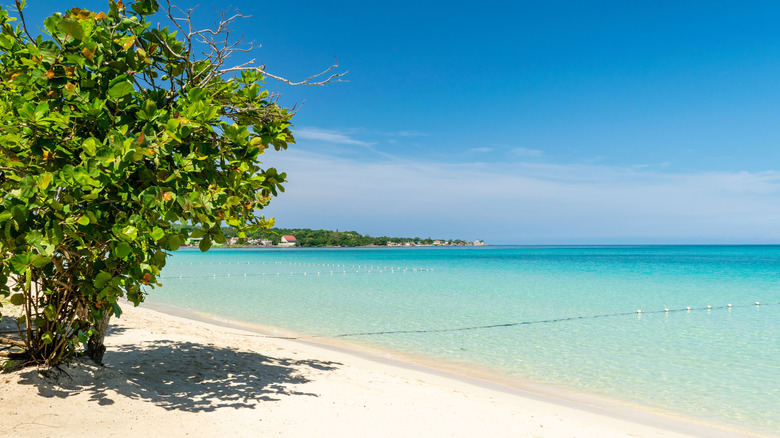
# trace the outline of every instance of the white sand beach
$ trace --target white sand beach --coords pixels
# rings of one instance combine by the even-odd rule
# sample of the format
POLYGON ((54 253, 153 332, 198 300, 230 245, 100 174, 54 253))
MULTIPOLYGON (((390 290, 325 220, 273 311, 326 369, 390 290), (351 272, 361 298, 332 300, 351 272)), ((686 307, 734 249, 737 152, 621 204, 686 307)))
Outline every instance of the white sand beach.
POLYGON ((135 436, 250 437, 263 436, 306 437, 626 437, 740 436, 737 432, 715 429, 616 404, 572 396, 535 393, 531 390, 491 383, 401 362, 392 358, 293 340, 267 338, 250 331, 194 320, 125 305, 123 317, 112 320, 112 332, 107 339, 106 367, 99 367, 84 361, 42 373, 34 367, 0 375, 0 435, 18 437, 116 437, 135 436))

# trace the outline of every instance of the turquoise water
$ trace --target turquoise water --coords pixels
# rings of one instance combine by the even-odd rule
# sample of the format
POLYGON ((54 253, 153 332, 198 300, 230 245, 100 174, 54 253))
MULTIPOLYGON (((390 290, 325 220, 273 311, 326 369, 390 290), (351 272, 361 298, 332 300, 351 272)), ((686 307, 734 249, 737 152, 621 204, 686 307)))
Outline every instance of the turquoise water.
POLYGON ((780 435, 780 246, 620 246, 616 247, 538 247, 247 249, 175 252, 163 272, 162 287, 150 292, 148 303, 161 303, 314 335, 322 335, 487 368, 499 375, 529 379, 674 412, 690 418, 780 435))

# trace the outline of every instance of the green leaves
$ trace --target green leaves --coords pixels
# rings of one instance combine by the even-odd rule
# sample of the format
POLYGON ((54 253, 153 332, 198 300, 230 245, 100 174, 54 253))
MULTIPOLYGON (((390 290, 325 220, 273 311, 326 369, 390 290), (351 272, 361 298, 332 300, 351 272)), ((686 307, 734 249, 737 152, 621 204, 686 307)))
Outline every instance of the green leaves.
POLYGON ((207 234, 207 236, 203 237, 201 241, 199 243, 199 249, 203 252, 205 252, 209 250, 212 245, 212 243, 210 238, 207 234))
POLYGON ((95 289, 101 289, 105 287, 106 283, 107 282, 112 279, 112 275, 104 271, 100 271, 95 278, 94 285, 95 289))
POLYGON ((22 253, 11 257, 10 262, 10 266, 13 273, 20 274, 24 274, 29 268, 35 256, 31 253, 22 253))
POLYGON ((283 186, 285 174, 259 168, 258 157, 267 148, 284 149, 292 140, 289 114, 269 99, 260 71, 244 71, 238 79, 209 73, 220 67, 211 59, 195 59, 199 51, 176 38, 176 33, 146 20, 159 9, 156 0, 125 1, 127 7, 111 1, 106 15, 75 8, 45 19, 45 33, 32 41, 23 27, 15 28, 8 23, 8 12, 0 8, 0 133, 0 295, 11 295, 6 278, 17 287, 10 300, 13 306, 35 299, 29 321, 34 326, 28 353, 34 362, 53 363, 77 351, 87 341, 104 312, 121 314, 117 301, 122 295, 137 304, 153 286, 170 252, 179 248, 187 236, 174 230, 171 224, 196 224, 208 230, 194 232, 202 252, 227 241, 219 227, 224 223, 244 230, 268 227, 271 222, 254 216, 283 186))
POLYGON ((41 335, 41 341, 46 345, 50 344, 54 341, 54 337, 52 331, 48 331, 41 335))
POLYGON ((79 20, 72 18, 62 18, 57 24, 57 29, 62 32, 57 32, 57 36, 61 36, 63 40, 67 39, 68 35, 74 39, 81 40, 84 38, 84 31, 79 20))
POLYGON ((132 247, 126 242, 119 242, 121 243, 117 244, 115 250, 114 248, 114 253, 118 258, 123 259, 127 258, 127 257, 132 251, 132 247))
POLYGON ((100 145, 99 141, 93 137, 88 137, 82 144, 83 149, 85 153, 89 156, 95 156, 97 150, 100 145))
POLYGON ((120 238, 128 242, 131 242, 137 239, 138 235, 138 229, 131 225, 129 225, 122 228, 121 229, 118 235, 120 238))
POLYGON ((133 84, 131 79, 127 75, 123 75, 115 78, 110 82, 108 91, 107 96, 112 100, 116 101, 129 94, 133 91, 133 84))
POLYGON ((43 120, 44 116, 49 112, 49 108, 48 103, 44 102, 40 102, 37 106, 27 103, 22 106, 18 108, 18 112, 22 119, 35 124, 43 120))

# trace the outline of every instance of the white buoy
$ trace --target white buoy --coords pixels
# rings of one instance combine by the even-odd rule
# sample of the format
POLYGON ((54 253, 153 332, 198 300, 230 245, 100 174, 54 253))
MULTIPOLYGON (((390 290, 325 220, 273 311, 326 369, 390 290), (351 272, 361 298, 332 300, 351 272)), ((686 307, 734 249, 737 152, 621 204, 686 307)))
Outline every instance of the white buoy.
POLYGON ((668 312, 667 313, 671 310, 667 308, 666 308, 665 307, 664 312, 668 312))
POLYGON ((710 305, 708 305, 707 308, 707 310, 711 310, 712 306, 710 305))
POLYGON ((730 309, 732 306, 732 304, 727 304, 727 305, 730 309))
POLYGON ((641 314, 643 312, 641 310, 637 310, 636 312, 637 314, 641 314))
POLYGON ((758 306, 760 305, 760 302, 755 302, 755 305, 758 306))
POLYGON ((689 311, 691 310, 691 307, 686 307, 686 310, 689 311))

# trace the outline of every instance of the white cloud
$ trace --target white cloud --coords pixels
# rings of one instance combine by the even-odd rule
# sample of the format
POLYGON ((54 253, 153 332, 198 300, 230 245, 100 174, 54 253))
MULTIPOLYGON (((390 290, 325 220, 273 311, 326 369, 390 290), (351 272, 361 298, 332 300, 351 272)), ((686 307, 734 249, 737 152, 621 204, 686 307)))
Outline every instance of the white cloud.
POLYGON ((477 148, 472 148, 467 150, 467 152, 472 153, 486 153, 491 152, 495 149, 488 147, 475 147, 477 148))
POLYGON ((409 137, 426 136, 427 134, 414 130, 407 130, 403 131, 400 131, 390 135, 402 137, 409 137))
POLYGON ((266 213, 277 216, 280 226, 351 229, 372 234, 474 238, 483 238, 493 243, 533 243, 754 242, 778 241, 780 236, 780 174, 775 172, 753 173, 710 172, 679 174, 637 167, 616 167, 589 164, 567 165, 528 163, 483 164, 444 164, 392 160, 380 163, 366 163, 297 151, 287 151, 269 157, 275 166, 288 173, 288 191, 273 202, 266 213))
POLYGON ((512 149, 513 153, 520 156, 533 157, 537 157, 543 155, 543 151, 535 149, 532 149, 520 147, 516 147, 512 149))
POLYGON ((308 127, 300 127, 296 128, 294 136, 299 140, 312 140, 323 141, 331 143, 342 144, 368 146, 374 144, 352 138, 345 134, 334 130, 326 130, 308 127))

